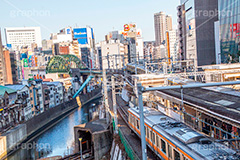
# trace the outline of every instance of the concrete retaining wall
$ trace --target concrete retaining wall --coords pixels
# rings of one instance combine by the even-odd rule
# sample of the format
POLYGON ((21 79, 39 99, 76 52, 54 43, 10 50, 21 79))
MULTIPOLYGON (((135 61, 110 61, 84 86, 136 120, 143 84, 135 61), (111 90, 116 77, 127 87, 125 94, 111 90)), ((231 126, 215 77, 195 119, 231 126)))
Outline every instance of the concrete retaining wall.
POLYGON ((21 124, 19 125, 13 129, 10 130, 2 135, 1 134, 0 141, 0 158, 2 158, 8 151, 13 150, 17 143, 20 143, 26 139, 27 135, 27 133, 26 124, 21 124))
POLYGON ((112 141, 110 140, 112 139, 111 134, 109 130, 106 130, 104 131, 93 133, 92 138, 93 136, 94 152, 94 159, 96 160, 100 160, 111 148, 112 141))

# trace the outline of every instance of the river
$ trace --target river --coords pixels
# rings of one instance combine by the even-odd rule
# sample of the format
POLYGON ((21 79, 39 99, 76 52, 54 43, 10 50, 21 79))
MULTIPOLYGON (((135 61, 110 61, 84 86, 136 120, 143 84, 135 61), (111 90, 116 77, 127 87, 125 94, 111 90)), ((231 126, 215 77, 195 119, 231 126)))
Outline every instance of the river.
POLYGON ((82 107, 78 108, 63 119, 51 128, 29 143, 21 145, 20 149, 7 158, 7 160, 35 160, 39 158, 49 157, 56 156, 63 156, 68 155, 74 151, 74 145, 73 147, 74 139, 74 126, 76 125, 83 124, 89 121, 92 117, 98 113, 99 100, 98 100, 82 107))

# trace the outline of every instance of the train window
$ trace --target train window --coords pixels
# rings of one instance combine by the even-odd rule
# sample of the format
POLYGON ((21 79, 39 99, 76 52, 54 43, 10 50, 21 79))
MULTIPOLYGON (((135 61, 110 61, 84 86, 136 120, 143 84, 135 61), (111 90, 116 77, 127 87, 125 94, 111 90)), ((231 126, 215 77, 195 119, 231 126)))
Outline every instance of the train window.
POLYGON ((156 143, 158 148, 160 148, 159 140, 159 136, 157 134, 156 139, 156 143))
POLYGON ((180 160, 180 156, 179 152, 177 152, 174 148, 174 160, 180 160))
POLYGON ((161 148, 162 152, 166 154, 166 143, 162 138, 161 140, 161 148))
POLYGON ((141 128, 138 126, 140 126, 139 124, 139 120, 137 120, 137 125, 136 123, 137 129, 141 128))
POLYGON ((152 141, 155 146, 155 133, 153 131, 152 141))
POLYGON ((172 149, 171 145, 168 144, 168 156, 171 160, 172 158, 172 149))
POLYGON ((150 128, 150 139, 152 142, 152 130, 150 128))
POLYGON ((145 135, 147 139, 147 126, 143 126, 145 127, 145 135))
POLYGON ((147 135, 149 135, 148 131, 148 127, 146 125, 146 135, 147 139, 149 136, 147 135))

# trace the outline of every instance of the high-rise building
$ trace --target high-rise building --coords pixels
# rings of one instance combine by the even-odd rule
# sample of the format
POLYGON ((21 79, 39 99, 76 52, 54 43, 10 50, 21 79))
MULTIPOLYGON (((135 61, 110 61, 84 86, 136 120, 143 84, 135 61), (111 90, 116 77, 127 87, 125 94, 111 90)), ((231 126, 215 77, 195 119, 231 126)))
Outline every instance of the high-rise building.
POLYGON ((184 9, 184 4, 180 5, 177 8, 178 14, 177 12, 178 18, 178 34, 177 36, 179 44, 179 56, 181 57, 178 57, 182 60, 186 59, 186 43, 184 34, 185 36, 186 34, 185 20, 184 9))
POLYGON ((235 63, 240 61, 240 9, 239 11, 240 5, 240 1, 238 0, 227 1, 225 0, 218 0, 218 5, 220 13, 219 16, 219 22, 215 29, 219 31, 219 35, 217 39, 216 37, 216 41, 219 37, 220 41, 220 45, 219 46, 217 45, 216 47, 219 47, 220 53, 216 53, 219 59, 219 62, 224 63, 235 63))
POLYGON ((187 54, 184 58, 189 60, 191 59, 195 61, 191 65, 197 66, 208 65, 216 63, 215 48, 214 22, 218 20, 218 14, 210 14, 206 15, 205 13, 211 13, 211 11, 217 11, 218 7, 218 0, 200 0, 202 1, 194 0, 182 0, 181 3, 182 6, 178 8, 178 12, 179 20, 178 19, 179 27, 180 41, 181 45, 180 48, 185 50, 181 53, 187 54), (184 43, 186 47, 184 49, 184 43), (181 27, 184 28, 185 29, 181 29, 181 27), (186 33, 183 31, 186 30, 186 33), (183 44, 181 41, 184 41, 183 44))
POLYGON ((167 31, 171 31, 173 29, 172 26, 172 16, 168 15, 166 15, 166 29, 167 31))
POLYGON ((155 35, 155 44, 156 46, 160 46, 161 44, 165 42, 166 38, 166 31, 168 31, 172 30, 172 17, 168 15, 167 15, 163 12, 158 12, 160 13, 155 13, 154 16, 155 35))
POLYGON ((6 40, 7 46, 11 47, 14 50, 19 50, 24 46, 28 46, 28 48, 30 48, 32 47, 32 43, 36 43, 38 47, 42 47, 41 36, 41 34, 40 27, 7 27, 6 29, 5 27, 6 40))
POLYGON ((6 81, 6 77, 5 62, 3 52, 3 48, 1 36, 1 27, 0 29, 0 85, 4 85, 6 81))

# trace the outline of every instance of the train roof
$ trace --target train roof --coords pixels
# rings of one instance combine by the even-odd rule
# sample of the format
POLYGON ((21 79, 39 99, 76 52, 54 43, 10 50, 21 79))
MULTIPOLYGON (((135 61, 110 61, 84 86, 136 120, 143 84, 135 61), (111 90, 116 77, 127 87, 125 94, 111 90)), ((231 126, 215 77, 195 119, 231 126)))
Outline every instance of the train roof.
MULTIPOLYGON (((221 159, 220 155, 221 156, 223 155, 231 160, 239 159, 236 157, 234 157, 235 151, 219 143, 213 142, 213 140, 204 136, 204 135, 199 133, 186 125, 169 117, 158 111, 152 108, 146 107, 144 107, 144 111, 145 123, 147 124, 171 142, 182 150, 187 153, 193 153, 194 159, 198 158, 205 159, 215 160, 216 159, 221 159)), ((139 117, 139 109, 140 108, 136 107, 134 108, 130 108, 129 111, 133 113, 135 116, 139 117)))

